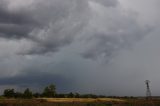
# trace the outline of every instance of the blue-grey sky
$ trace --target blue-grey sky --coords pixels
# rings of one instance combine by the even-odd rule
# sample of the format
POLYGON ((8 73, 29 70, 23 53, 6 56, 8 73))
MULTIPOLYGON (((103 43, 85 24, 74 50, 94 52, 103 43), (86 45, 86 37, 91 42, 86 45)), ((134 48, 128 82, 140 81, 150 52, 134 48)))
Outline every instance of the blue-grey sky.
POLYGON ((145 84, 144 82, 146 79, 151 81, 151 88, 153 95, 160 95, 159 85, 160 63, 160 35, 159 37, 160 29, 160 15, 159 10, 160 0, 0 0, 0 78, 0 90, 10 87, 20 90, 29 87, 34 90, 38 90, 38 91, 48 84, 52 83, 56 84, 58 92, 71 92, 90 93, 110 95, 129 96, 145 96, 145 84))

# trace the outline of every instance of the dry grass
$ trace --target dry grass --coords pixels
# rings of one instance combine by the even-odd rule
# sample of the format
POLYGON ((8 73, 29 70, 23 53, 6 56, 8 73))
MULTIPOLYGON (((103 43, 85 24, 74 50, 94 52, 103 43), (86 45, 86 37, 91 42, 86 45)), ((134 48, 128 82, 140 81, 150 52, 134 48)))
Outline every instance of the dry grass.
POLYGON ((42 98, 36 99, 36 98, 34 99, 0 99, 0 106, 112 106, 110 105, 115 106, 160 106, 160 99, 157 99, 149 101, 144 99, 128 99, 130 100, 124 99, 120 99, 104 98, 99 98, 95 99, 89 98, 42 98))
POLYGON ((116 102, 117 103, 124 103, 120 101, 124 101, 119 99, 102 98, 93 99, 91 98, 40 98, 38 99, 0 99, 0 106, 107 106, 109 105, 105 105, 103 104, 111 103, 111 104, 116 102))
POLYGON ((126 100, 119 99, 105 98, 95 98, 97 99, 89 98, 41 98, 39 99, 44 100, 48 102, 76 102, 87 103, 85 102, 89 103, 87 102, 94 102, 92 103, 97 102, 123 102, 126 100))

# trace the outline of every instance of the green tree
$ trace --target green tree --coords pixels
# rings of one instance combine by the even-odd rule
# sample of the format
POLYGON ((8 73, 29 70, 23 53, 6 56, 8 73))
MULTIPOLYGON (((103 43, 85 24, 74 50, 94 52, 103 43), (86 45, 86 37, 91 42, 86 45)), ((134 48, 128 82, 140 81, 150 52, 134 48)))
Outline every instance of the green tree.
POLYGON ((80 98, 80 94, 79 93, 75 93, 75 98, 80 98))
POLYGON ((16 92, 14 97, 17 98, 22 98, 23 96, 24 95, 20 92, 16 92))
POLYGON ((14 97, 15 94, 14 89, 5 89, 4 92, 4 96, 8 98, 10 98, 14 97))
POLYGON ((41 94, 37 92, 33 94, 33 97, 37 98, 41 97, 41 94))
POLYGON ((29 99, 33 97, 33 95, 31 91, 30 91, 28 87, 24 92, 23 94, 23 98, 25 98, 29 99))
POLYGON ((65 98, 67 96, 64 94, 56 94, 56 98, 65 98))
POLYGON ((68 98, 73 98, 74 96, 74 95, 71 91, 68 95, 68 98))
POLYGON ((50 97, 48 98, 55 97, 56 93, 56 89, 55 85, 52 84, 46 87, 45 88, 43 92, 43 96, 46 97, 50 97))

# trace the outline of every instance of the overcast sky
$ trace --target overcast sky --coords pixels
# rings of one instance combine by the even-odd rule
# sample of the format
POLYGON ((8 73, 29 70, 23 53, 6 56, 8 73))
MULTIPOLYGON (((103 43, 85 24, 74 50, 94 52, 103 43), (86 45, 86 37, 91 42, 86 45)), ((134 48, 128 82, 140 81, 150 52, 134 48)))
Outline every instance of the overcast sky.
POLYGON ((57 91, 65 93, 68 92, 91 93, 108 95, 131 96, 144 96, 146 88, 144 81, 149 79, 153 96, 154 95, 160 95, 160 86, 159 82, 160 78, 160 34, 159 36, 160 30, 160 1, 158 0, 0 0, 0 90, 11 87, 15 88, 17 90, 22 90, 27 87, 29 87, 33 90, 40 90, 45 86, 52 83, 56 84, 57 91))

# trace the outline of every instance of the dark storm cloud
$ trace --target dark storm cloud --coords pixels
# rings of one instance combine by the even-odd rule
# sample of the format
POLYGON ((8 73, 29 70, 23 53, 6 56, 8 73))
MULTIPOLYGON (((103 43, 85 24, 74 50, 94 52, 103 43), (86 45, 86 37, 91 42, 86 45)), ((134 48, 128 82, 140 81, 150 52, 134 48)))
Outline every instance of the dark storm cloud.
POLYGON ((33 26, 22 25, 8 24, 0 24, 0 36, 6 38, 10 39, 11 38, 16 38, 14 39, 21 38, 26 38, 31 30, 32 30, 33 26))
POLYGON ((53 52, 57 51, 59 47, 67 45, 71 43, 78 32, 82 30, 88 19, 87 15, 89 15, 88 12, 88 2, 84 0, 78 1, 80 0, 69 0, 64 2, 63 0, 55 0, 51 1, 45 1, 47 2, 40 1, 36 1, 33 9, 27 9, 17 10, 13 11, 8 9, 8 6, 6 1, 6 6, 3 6, 0 11, 0 37, 7 38, 7 39, 14 38, 25 38, 34 42, 33 44, 35 44, 32 48, 28 49, 23 53, 22 51, 22 54, 43 54, 47 52, 53 52))
MULTIPOLYGON (((66 1, 60 0, 59 1, 55 0, 53 1, 47 1, 44 3, 43 1, 39 1, 35 2, 34 7, 34 8, 30 10, 24 9, 16 11, 12 11, 7 8, 8 7, 7 2, 4 2, 2 8, 1 6, 0 15, 0 36, 8 39, 13 38, 25 38, 30 40, 33 41, 33 46, 28 49, 21 52, 18 54, 25 54, 23 55, 30 54, 28 55, 37 54, 44 54, 50 52, 54 52, 58 50, 59 50, 59 48, 69 44, 73 42, 75 37, 77 36, 81 36, 81 33, 91 33, 85 31, 85 28, 88 28, 93 27, 86 24, 89 23, 91 19, 92 21, 92 16, 98 13, 94 12, 94 10, 92 14, 92 8, 89 3, 88 0, 80 0, 82 1, 74 0, 76 1, 70 0, 66 1)), ((99 49, 96 50, 94 47, 89 47, 89 49, 83 53, 83 57, 92 58, 96 58, 97 56, 102 54, 108 57, 114 54, 114 51, 123 47, 123 43, 129 42, 127 40, 121 42, 120 39, 123 39, 121 40, 129 39, 124 37, 118 38, 114 36, 117 36, 118 32, 110 35, 107 34, 107 32, 102 32, 92 31, 92 37, 89 43, 93 43, 95 40, 94 46, 99 49)), ((89 2, 93 1, 98 4, 103 5, 109 9, 110 6, 115 7, 117 6, 118 2, 117 0, 100 0, 98 1, 92 0, 89 2)), ((124 26, 119 26, 112 29, 110 29, 116 31, 120 29, 117 29, 122 27, 124 26)), ((125 24, 130 25, 130 21, 126 21, 125 24)), ((130 37, 132 33, 132 32, 123 32, 129 34, 130 37)), ((104 25, 100 27, 106 27, 107 30, 108 25, 104 25)), ((101 20, 97 18, 98 19, 93 19, 93 21, 101 20)), ((142 33, 140 32, 135 32, 135 36, 137 33, 142 33)), ((135 24, 133 24, 133 26, 138 26, 135 24)), ((118 36, 124 36, 122 34, 118 36)), ((142 35, 138 34, 138 37, 142 35)), ((137 28, 139 30, 134 30, 136 31, 140 30, 137 28)), ((123 29, 121 30, 125 30, 127 29, 123 29)), ((95 29, 90 29, 93 30, 95 29)))
POLYGON ((58 90, 61 91, 65 92, 70 90, 74 88, 75 83, 73 79, 65 78, 65 76, 57 75, 51 73, 47 73, 39 72, 41 73, 33 72, 29 72, 31 73, 27 73, 23 75, 19 75, 11 77, 5 78, 0 78, 0 85, 14 85, 12 86, 17 85, 20 87, 44 87, 50 84, 55 84, 58 90))
POLYGON ((87 22, 89 19, 88 15, 90 14, 89 11, 90 11, 88 7, 88 2, 84 0, 80 1, 76 0, 69 0, 64 2, 63 0, 58 0, 60 1, 55 0, 51 2, 48 2, 44 5, 45 4, 41 4, 41 8, 40 9, 37 5, 37 10, 38 12, 43 11, 44 13, 41 12, 40 14, 34 16, 37 17, 37 21, 38 20, 44 24, 44 28, 42 29, 35 29, 30 35, 30 36, 35 43, 34 47, 24 53, 25 54, 44 54, 48 52, 53 52, 57 51, 60 47, 71 44, 76 36, 84 29, 84 26, 89 22, 87 22), (48 6, 47 8, 45 7, 48 6), (45 20, 42 19, 44 18, 45 20))
POLYGON ((8 6, 7 2, 3 1, 3 3, 1 0, 0 4, 1 8, 0 6, 0 37, 3 37, 8 39, 13 38, 27 38, 29 33, 33 30, 33 28, 38 26, 38 23, 34 20, 30 14, 23 10, 17 11, 13 11, 9 10, 7 6, 8 6))
MULTIPOLYGON (((57 51, 60 47, 67 45, 74 41, 74 37, 75 37, 81 33, 89 21, 89 19, 92 16, 91 11, 88 0, 80 0, 82 1, 76 0, 69 0, 64 2, 63 0, 54 0, 52 1, 48 1, 44 2, 42 1, 38 1, 33 4, 34 8, 32 9, 25 9, 13 11, 8 9, 9 3, 4 1, 1 4, 2 6, 0 10, 0 37, 3 37, 8 39, 13 38, 25 38, 30 40, 34 42, 32 47, 26 51, 18 54, 44 54, 48 52, 53 52, 57 51)), ((117 4, 117 0, 112 0, 103 1, 105 0, 102 0, 98 1, 94 1, 96 2, 104 5, 108 7, 109 6, 116 6, 117 4)))
MULTIPOLYGON (((100 57, 104 58, 108 61, 109 60, 114 56, 117 55, 118 51, 122 49, 127 49, 131 47, 134 43, 140 40, 147 34, 151 32, 152 28, 143 29, 138 26, 134 23, 131 25, 135 26, 134 25, 138 27, 127 29, 128 30, 124 32, 117 32, 116 33, 117 29, 113 30, 116 32, 110 34, 100 33, 94 33, 92 37, 89 39, 85 45, 86 47, 86 51, 85 49, 83 53, 80 54, 85 58, 94 59, 94 60, 100 57)), ((131 24, 128 24, 128 28, 130 25, 131 24)), ((122 30, 126 30, 126 29, 122 29, 122 30)))
POLYGON ((84 36, 84 41, 86 44, 85 50, 81 53, 83 57, 88 58, 94 59, 100 56, 104 57, 107 59, 117 53, 115 52, 121 48, 125 48, 126 45, 130 45, 137 40, 143 36, 150 31, 148 28, 141 28, 138 24, 136 19, 129 18, 133 16, 132 12, 130 16, 120 13, 123 11, 114 10, 118 4, 118 0, 105 0, 107 1, 102 0, 98 1, 92 0, 89 2, 84 0, 80 1, 76 0, 75 1, 69 0, 65 2, 62 0, 57 1, 55 0, 51 2, 39 2, 35 5, 35 9, 31 10, 29 16, 34 17, 42 26, 41 28, 33 27, 29 27, 30 29, 25 28, 25 31, 21 30, 19 33, 24 35, 27 39, 28 38, 34 42, 32 47, 26 51, 18 53, 23 55, 30 54, 28 55, 40 54, 42 55, 46 53, 55 52, 59 50, 60 48, 70 44, 75 41, 76 37, 84 36), (96 12, 105 11, 103 10, 95 10, 99 8, 95 6, 99 3, 99 6, 103 5, 108 12, 115 12, 116 15, 111 15, 114 13, 105 13, 109 15, 109 16, 105 15, 101 16, 102 15, 96 12), (92 22, 96 25, 100 23, 94 23, 95 22, 100 22, 104 21, 104 23, 99 26, 94 26, 98 29, 92 29, 92 25, 89 24, 92 22), (108 32, 106 32, 96 30, 102 28, 108 30, 108 32), (107 23, 108 19, 111 16, 114 19, 109 20, 114 23, 107 23), (90 37, 91 36, 90 40, 86 40, 89 33, 90 37), (106 17, 106 19, 101 19, 102 17, 106 17), (111 6, 114 9, 110 9, 111 6), (26 34, 29 33, 29 35, 26 34), (82 34, 85 33, 85 35, 82 34))
POLYGON ((21 25, 26 24, 30 24, 34 22, 31 18, 30 20, 31 17, 27 16, 30 14, 28 14, 24 11, 20 11, 14 12, 10 10, 6 10, 8 9, 6 8, 1 7, 0 10, 0 23, 4 24, 2 23, 7 24, 16 24, 20 25, 23 24, 21 25))

